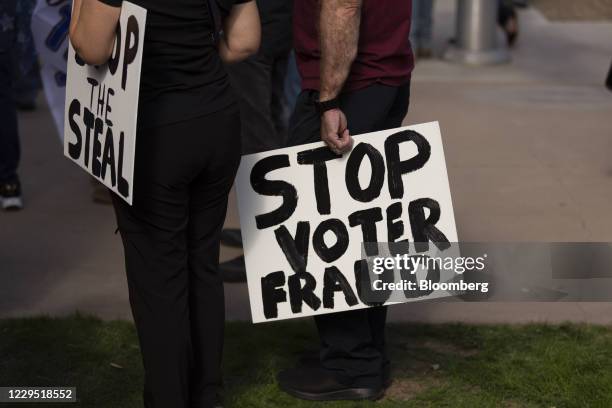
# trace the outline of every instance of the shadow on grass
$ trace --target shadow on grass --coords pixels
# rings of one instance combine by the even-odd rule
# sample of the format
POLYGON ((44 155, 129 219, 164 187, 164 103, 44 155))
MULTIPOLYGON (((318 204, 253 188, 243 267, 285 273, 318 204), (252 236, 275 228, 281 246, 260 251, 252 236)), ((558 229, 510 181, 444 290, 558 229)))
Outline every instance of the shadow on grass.
MULTIPOLYGON (((141 406, 142 369, 137 338, 132 324, 128 322, 102 322, 95 318, 77 315, 64 319, 38 318, 0 320, 0 386, 76 386, 79 403, 61 404, 54 404, 51 406, 114 407, 136 407, 141 406)), ((40 407, 40 404, 33 405, 20 403, 20 407, 40 407)))
MULTIPOLYGON (((300 352, 315 347, 318 340, 310 320, 255 325, 233 322, 227 324, 224 363, 227 406, 256 408, 305 407, 345 408, 352 407, 552 407, 612 407, 612 369, 612 332, 609 328, 583 325, 544 326, 389 325, 389 348, 395 380, 384 399, 375 403, 310 403, 293 399, 278 390, 274 378, 280 369, 294 365, 300 352)), ((135 330, 131 322, 103 322, 94 318, 76 315, 61 319, 40 318, 0 320, 0 386, 76 386, 79 403, 62 405, 68 407, 141 408, 142 368, 135 330)), ((23 407, 40 405, 18 404, 23 407)))

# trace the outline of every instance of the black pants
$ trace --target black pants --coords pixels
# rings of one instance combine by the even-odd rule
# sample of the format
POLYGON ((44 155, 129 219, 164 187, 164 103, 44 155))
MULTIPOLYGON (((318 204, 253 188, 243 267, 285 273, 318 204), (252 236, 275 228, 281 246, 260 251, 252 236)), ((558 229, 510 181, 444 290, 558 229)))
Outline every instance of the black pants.
MULTIPOLYGON (((321 340, 321 362, 324 367, 337 373, 341 381, 349 382, 356 386, 380 386, 384 369, 388 363, 385 348, 386 307, 373 308, 316 316, 315 320, 321 340)), ((346 114, 349 128, 352 135, 399 127, 407 113, 410 96, 410 84, 399 87, 393 87, 381 85, 373 85, 363 89, 341 95, 341 109, 346 114)), ((320 118, 315 109, 314 103, 318 98, 318 93, 314 91, 305 91, 300 94, 290 124, 289 138, 290 146, 320 141, 320 118)))
POLYGON ((183 122, 139 131, 134 184, 134 200, 132 208, 115 196, 114 203, 119 228, 123 241, 131 307, 139 336, 145 372, 145 407, 162 408, 212 407, 221 382, 221 363, 224 321, 224 296, 222 279, 217 275, 220 232, 226 215, 227 199, 240 159, 240 119, 238 109, 234 106, 223 111, 183 122))
POLYGON ((4 28, 0 23, 0 183, 17 181, 17 170, 20 158, 20 146, 18 134, 18 127, 17 114, 14 96, 13 71, 14 52, 16 36, 15 28, 17 21, 16 4, 14 0, 8 1, 3 0, 0 4, 0 15, 7 20, 4 28))
POLYGON ((287 121, 286 104, 284 92, 284 84, 288 63, 289 50, 276 56, 270 56, 259 53, 243 61, 227 66, 227 70, 238 100, 243 125, 242 134, 242 146, 243 154, 251 154, 280 148, 284 146, 287 135, 287 121))

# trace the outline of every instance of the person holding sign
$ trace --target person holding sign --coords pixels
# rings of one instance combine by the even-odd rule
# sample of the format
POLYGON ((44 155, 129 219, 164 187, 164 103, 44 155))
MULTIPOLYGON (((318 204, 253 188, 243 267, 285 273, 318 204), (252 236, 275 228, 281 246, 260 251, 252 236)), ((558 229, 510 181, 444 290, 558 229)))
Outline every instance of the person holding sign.
MULTIPOLYGON (((294 33, 298 66, 302 79, 302 89, 290 125, 289 137, 291 146, 324 140, 333 152, 340 155, 350 150, 353 144, 352 135, 399 127, 407 113, 409 103, 411 74, 414 64, 409 38, 411 23, 412 2, 404 0, 295 0, 294 33)), ((380 398, 389 382, 389 363, 386 356, 384 331, 386 318, 386 307, 374 307, 333 314, 318 315, 315 319, 321 340, 322 348, 318 357, 306 356, 299 367, 283 371, 278 376, 279 386, 289 394, 306 400, 348 400, 380 398)), ((323 164, 326 158, 317 159, 323 164)))
MULTIPOLYGON (((166 408, 209 407, 218 406, 217 394, 221 385, 221 362, 224 320, 223 284, 217 273, 220 231, 225 218, 228 195, 240 160, 240 117, 223 64, 243 59, 256 51, 259 45, 260 23, 254 0, 206 0, 184 0, 180 2, 161 0, 134 0, 138 5, 148 9, 140 89, 133 206, 113 194, 115 211, 124 246, 130 301, 140 341, 145 371, 145 407, 166 408), (219 20, 223 23, 223 37, 219 37, 219 20)), ((122 0, 75 0, 70 32, 71 41, 80 57, 89 64, 105 64, 113 51, 122 0)), ((116 52, 135 53, 136 43, 128 40, 124 49, 116 52)))

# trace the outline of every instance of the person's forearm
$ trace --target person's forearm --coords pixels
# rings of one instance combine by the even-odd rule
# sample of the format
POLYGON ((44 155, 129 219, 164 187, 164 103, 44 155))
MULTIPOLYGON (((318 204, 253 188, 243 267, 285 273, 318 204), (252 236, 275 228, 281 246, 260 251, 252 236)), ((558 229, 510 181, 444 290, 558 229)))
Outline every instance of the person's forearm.
POLYGON ((231 64, 239 62, 244 60, 256 52, 256 50, 248 49, 234 49, 230 48, 225 38, 222 38, 219 43, 219 47, 218 48, 221 59, 226 63, 231 64))
POLYGON ((332 99, 338 96, 350 72, 351 66, 357 54, 359 38, 359 30, 361 18, 361 10, 362 0, 322 0, 320 14, 320 34, 321 60, 320 75, 321 79, 320 90, 320 100, 324 101, 332 99))
POLYGON ((120 7, 108 5, 97 0, 75 0, 73 8, 73 14, 70 27, 70 40, 77 54, 87 63, 93 65, 99 65, 105 63, 111 55, 116 36, 116 29, 119 19, 121 11, 120 7))

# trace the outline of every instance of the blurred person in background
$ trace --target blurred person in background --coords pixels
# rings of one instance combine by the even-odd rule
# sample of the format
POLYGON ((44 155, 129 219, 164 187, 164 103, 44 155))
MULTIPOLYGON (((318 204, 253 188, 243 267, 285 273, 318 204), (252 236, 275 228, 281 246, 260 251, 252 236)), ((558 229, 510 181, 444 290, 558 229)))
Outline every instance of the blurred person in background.
MULTIPOLYGON (((519 32, 518 15, 516 11, 516 7, 524 8, 528 6, 528 1, 508 0, 498 0, 497 24, 504 32, 508 46, 511 48, 515 45, 519 32)), ((449 44, 457 44, 457 39, 453 37, 449 39, 449 44)))
MULTIPOLYGON (((296 70, 294 57, 291 51, 293 47, 292 30, 293 0, 257 0, 262 26, 262 40, 259 52, 244 61, 227 66, 231 82, 237 98, 243 123, 241 134, 242 144, 242 154, 258 153, 283 147, 286 143, 288 122, 299 90, 299 77, 296 70)), ((246 274, 244 255, 219 264, 219 270, 225 282, 246 282, 246 274)), ((242 247, 242 239, 239 229, 225 229, 222 234, 222 244, 233 247, 242 247)))
POLYGON ((36 109, 36 99, 41 89, 40 69, 31 29, 31 18, 36 4, 36 0, 18 0, 16 5, 17 25, 16 56, 13 61, 14 81, 13 85, 17 107, 19 110, 30 111, 36 109))
MULTIPOLYGON (((324 140, 330 150, 325 158, 333 158, 350 150, 353 142, 351 135, 400 127, 407 113, 410 97, 410 84, 414 61, 409 39, 411 24, 412 2, 407 0, 296 0, 294 14, 294 40, 297 63, 302 81, 302 89, 290 121, 289 144, 293 146, 324 140)), ((298 398, 315 401, 377 399, 383 396, 386 388, 390 385, 390 366, 385 345, 386 307, 370 308, 316 316, 315 321, 320 339, 320 352, 304 354, 297 367, 279 372, 278 385, 284 391, 298 398)))
POLYGON ((284 85, 292 43, 291 27, 293 6, 292 1, 282 0, 257 0, 262 26, 262 41, 258 53, 240 62, 228 65, 227 68, 231 83, 235 91, 244 125, 241 132, 242 136, 242 154, 249 154, 261 152, 281 147, 286 142, 288 117, 285 107, 284 85))
POLYGON ((413 49, 417 58, 427 59, 432 57, 432 42, 433 18, 434 0, 413 0, 412 25, 410 39, 413 49))
POLYGON ((516 12, 516 5, 514 0, 499 0, 498 19, 498 23, 504 32, 506 36, 507 43, 509 47, 513 47, 515 44, 519 33, 518 16, 516 12))
POLYGON ((22 15, 18 14, 17 0, 1 0, 0 5, 0 200, 1 207, 5 210, 18 210, 23 208, 23 204, 20 181, 17 172, 20 159, 20 147, 14 85, 14 70, 15 58, 18 58, 17 52, 22 46, 18 43, 28 36, 18 30, 23 29, 24 25, 21 21, 22 15))

